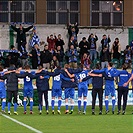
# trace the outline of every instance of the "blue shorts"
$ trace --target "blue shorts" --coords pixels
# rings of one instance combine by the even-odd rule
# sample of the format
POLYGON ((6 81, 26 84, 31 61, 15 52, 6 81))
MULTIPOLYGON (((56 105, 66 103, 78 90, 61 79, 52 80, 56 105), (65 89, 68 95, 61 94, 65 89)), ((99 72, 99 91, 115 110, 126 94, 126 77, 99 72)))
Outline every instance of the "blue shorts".
POLYGON ((112 97, 115 96, 115 89, 114 85, 105 85, 105 96, 107 96, 111 95, 112 97))
POLYGON ((28 97, 33 98, 33 87, 29 86, 31 87, 24 87, 23 92, 24 97, 28 97))
POLYGON ((82 93, 84 97, 87 97, 88 91, 88 87, 86 86, 79 86, 78 89, 78 97, 82 97, 82 93))
POLYGON ((58 89, 52 88, 52 97, 61 97, 62 95, 62 88, 58 89))
POLYGON ((0 82, 0 97, 1 99, 6 98, 6 91, 4 82, 0 82))
POLYGON ((74 99, 74 97, 75 89, 73 88, 65 88, 65 92, 64 90, 65 95, 65 99, 69 98, 69 97, 73 99, 74 99))

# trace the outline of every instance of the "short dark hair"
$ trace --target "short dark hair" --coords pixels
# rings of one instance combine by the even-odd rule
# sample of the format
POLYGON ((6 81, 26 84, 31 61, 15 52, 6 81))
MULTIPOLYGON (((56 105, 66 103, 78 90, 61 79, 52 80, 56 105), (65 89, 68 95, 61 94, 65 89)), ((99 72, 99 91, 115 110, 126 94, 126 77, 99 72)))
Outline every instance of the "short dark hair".
POLYGON ((29 65, 28 65, 27 65, 24 67, 26 70, 31 68, 30 67, 29 65))
POLYGON ((128 64, 124 63, 122 67, 124 71, 125 70, 128 68, 128 64))
POLYGON ((95 67, 97 69, 101 69, 101 67, 99 63, 97 63, 95 67))
POLYGON ((3 71, 3 68, 0 64, 0 72, 3 71))
POLYGON ((38 70, 41 70, 43 67, 44 66, 40 65, 38 66, 38 70))
POLYGON ((10 48, 12 49, 16 46, 13 45, 11 45, 10 48))
POLYGON ((108 63, 111 68, 113 65, 113 64, 114 63, 110 62, 108 63))

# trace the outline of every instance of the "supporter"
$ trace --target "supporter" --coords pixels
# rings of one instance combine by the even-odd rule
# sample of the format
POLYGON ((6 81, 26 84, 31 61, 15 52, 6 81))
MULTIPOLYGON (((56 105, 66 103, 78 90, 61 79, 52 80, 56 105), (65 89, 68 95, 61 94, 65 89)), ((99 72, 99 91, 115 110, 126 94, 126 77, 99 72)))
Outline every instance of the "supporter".
POLYGON ((77 59, 78 55, 77 51, 74 47, 74 45, 70 45, 70 49, 68 50, 67 55, 69 59, 69 64, 71 68, 77 68, 77 59))
POLYGON ((81 65, 86 67, 88 70, 90 67, 91 61, 88 54, 86 53, 85 52, 81 60, 81 65))
POLYGON ((47 37, 48 47, 49 50, 52 51, 55 49, 55 44, 57 40, 57 38, 55 34, 54 32, 54 37, 52 33, 50 36, 49 38, 49 36, 47 37))
POLYGON ((85 54, 83 53, 88 53, 89 47, 89 45, 86 39, 86 37, 83 37, 79 44, 80 52, 80 57, 83 58, 81 57, 85 54))
POLYGON ((34 45, 34 48, 33 46, 32 50, 29 55, 31 57, 32 69, 37 69, 37 67, 40 63, 40 50, 38 49, 38 45, 34 45))
POLYGON ((59 62, 59 66, 62 67, 63 67, 63 63, 64 53, 61 49, 61 46, 57 46, 57 47, 54 52, 53 55, 57 55, 56 56, 59 62))
POLYGON ((91 33, 88 38, 89 47, 90 53, 90 57, 91 61, 92 61, 97 58, 97 54, 96 47, 97 49, 96 42, 98 39, 98 37, 92 33, 91 33))
POLYGON ((28 53, 26 49, 23 45, 22 43, 20 50, 20 59, 21 65, 24 69, 24 66, 28 65, 28 53))
POLYGON ((42 64, 44 68, 49 69, 50 69, 50 63, 52 59, 52 54, 48 49, 48 45, 45 45, 44 48, 43 52, 42 50, 41 53, 40 57, 41 61, 41 66, 42 64))
POLYGON ((60 46, 62 51, 64 51, 64 48, 63 47, 65 44, 63 40, 62 38, 61 40, 61 34, 59 34, 57 40, 55 44, 57 50, 58 45, 59 46, 60 46))
POLYGON ((116 37, 115 40, 113 44, 112 45, 111 52, 113 55, 113 59, 118 59, 119 61, 120 57, 121 47, 119 41, 118 37, 117 39, 116 37))
POLYGON ((11 45, 10 51, 11 50, 9 53, 9 55, 11 59, 10 60, 10 64, 14 64, 16 68, 18 65, 18 59, 20 55, 16 49, 14 45, 11 45))
POLYGON ((110 49, 110 47, 109 43, 111 42, 110 36, 109 34, 107 39, 107 37, 104 33, 102 40, 101 39, 102 49, 103 50, 105 46, 109 49, 110 49))
POLYGON ((70 23, 68 27, 69 41, 73 35, 74 37, 74 41, 77 41, 77 35, 79 31, 78 24, 76 22, 73 27, 70 23))
POLYGON ((74 40, 74 36, 71 36, 70 40, 68 44, 69 49, 72 44, 76 50, 77 46, 78 48, 78 44, 77 40, 74 40))
POLYGON ((20 23, 19 28, 16 28, 16 26, 11 25, 11 28, 15 31, 17 32, 17 37, 16 41, 17 45, 17 49, 20 50, 21 48, 22 43, 24 46, 25 46, 27 42, 26 39, 26 32, 28 32, 32 27, 33 29, 33 25, 28 27, 29 28, 24 28, 20 23))
POLYGON ((36 32, 36 28, 34 26, 32 33, 29 43, 30 46, 33 47, 34 47, 35 44, 37 44, 39 48, 40 44, 40 40, 36 32))
POLYGON ((103 50, 102 49, 100 57, 101 61, 101 65, 102 69, 107 67, 108 65, 109 60, 110 62, 110 58, 109 49, 105 46, 103 50))
POLYGON ((125 63, 127 63, 130 68, 131 63, 131 59, 132 55, 130 46, 128 45, 127 44, 125 51, 124 49, 125 59, 125 63))
POLYGON ((58 66, 59 66, 59 62, 56 56, 54 55, 53 54, 53 58, 51 62, 50 63, 50 68, 52 69, 58 66))
POLYGON ((132 55, 133 58, 133 39, 130 43, 130 44, 132 55))

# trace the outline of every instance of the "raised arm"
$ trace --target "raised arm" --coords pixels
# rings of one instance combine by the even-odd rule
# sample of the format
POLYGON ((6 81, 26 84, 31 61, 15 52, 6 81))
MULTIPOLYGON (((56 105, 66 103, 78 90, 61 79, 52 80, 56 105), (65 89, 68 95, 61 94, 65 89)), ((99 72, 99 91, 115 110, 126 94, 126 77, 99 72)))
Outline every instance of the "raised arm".
POLYGON ((11 27, 14 31, 18 32, 18 28, 16 28, 16 26, 11 25, 11 27))
POLYGON ((32 26, 34 25, 27 27, 29 28, 24 28, 25 32, 27 32, 34 27, 32 26))
POLYGON ((95 70, 91 71, 94 73, 98 73, 98 74, 106 72, 105 71, 105 69, 100 69, 102 70, 95 70))

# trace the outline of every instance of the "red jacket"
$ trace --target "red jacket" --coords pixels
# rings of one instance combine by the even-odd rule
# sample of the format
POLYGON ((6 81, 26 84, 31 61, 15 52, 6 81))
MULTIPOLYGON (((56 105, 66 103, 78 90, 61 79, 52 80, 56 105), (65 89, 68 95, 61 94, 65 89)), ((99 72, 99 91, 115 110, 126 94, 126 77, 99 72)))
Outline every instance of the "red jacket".
POLYGON ((55 50, 55 44, 57 40, 56 35, 54 39, 51 39, 48 37, 47 36, 48 48, 50 51, 52 50, 55 50))

